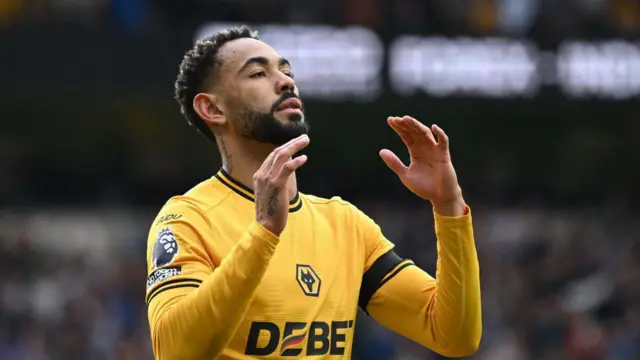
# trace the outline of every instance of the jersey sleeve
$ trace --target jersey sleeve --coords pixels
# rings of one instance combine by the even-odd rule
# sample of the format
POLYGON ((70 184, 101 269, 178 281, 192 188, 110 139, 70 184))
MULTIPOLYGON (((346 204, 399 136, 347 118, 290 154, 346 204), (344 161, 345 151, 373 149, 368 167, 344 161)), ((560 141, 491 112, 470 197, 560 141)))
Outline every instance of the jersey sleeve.
POLYGON ((363 240, 365 248, 365 262, 364 271, 368 272, 371 268, 383 255, 388 253, 396 246, 384 236, 380 227, 368 216, 358 209, 354 209, 355 213, 356 228, 358 229, 359 234, 363 240))
POLYGON ((184 201, 177 201, 166 205, 155 220, 149 233, 147 257, 148 265, 147 293, 148 313, 153 350, 156 360, 191 359, 216 359, 228 345, 244 317, 279 242, 279 238, 253 221, 234 247, 216 267, 208 255, 205 239, 215 238, 216 229, 209 217, 196 206, 184 201))
POLYGON ((395 245, 385 237, 379 225, 372 219, 356 207, 352 206, 353 216, 357 233, 364 245, 364 251, 365 255, 364 264, 364 270, 359 297, 359 306, 364 312, 368 314, 367 308, 371 298, 378 290, 382 285, 394 277, 408 266, 414 265, 412 261, 403 259, 396 254, 394 250, 395 245))
POLYGON ((150 312, 157 316, 158 302, 153 302, 154 298, 169 290, 173 296, 186 293, 195 289, 213 272, 214 266, 204 247, 201 232, 208 230, 208 224, 204 216, 190 206, 183 204, 170 204, 161 210, 149 231, 147 243, 147 264, 146 303, 150 305, 150 312))
POLYGON ((385 242, 377 225, 373 225, 371 220, 363 219, 359 225, 364 228, 370 227, 364 233, 371 237, 367 242, 382 255, 373 257, 373 262, 363 276, 360 298, 360 306, 377 321, 388 328, 444 356, 453 357, 467 356, 475 352, 479 344, 482 331, 479 274, 479 266, 476 252, 470 211, 467 206, 467 213, 460 217, 445 217, 434 213, 438 253, 438 260, 435 278, 413 264, 413 261, 403 259, 388 247, 375 245, 385 242))

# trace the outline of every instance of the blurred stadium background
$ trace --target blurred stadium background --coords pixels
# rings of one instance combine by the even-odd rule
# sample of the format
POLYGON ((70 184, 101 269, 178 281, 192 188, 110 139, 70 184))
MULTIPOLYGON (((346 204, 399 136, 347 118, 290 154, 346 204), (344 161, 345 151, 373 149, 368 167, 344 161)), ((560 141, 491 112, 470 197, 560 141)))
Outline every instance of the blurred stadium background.
MULTIPOLYGON (((402 151, 402 145, 384 121, 388 115, 410 115, 445 128, 452 139, 452 151, 466 197, 474 210, 483 289, 484 334, 480 350, 473 360, 640 359, 640 224, 638 220, 640 140, 640 3, 636 0, 315 0, 310 2, 287 0, 181 0, 0 0, 0 301, 0 360, 109 360, 152 359, 144 299, 146 233, 154 215, 166 199, 213 175, 220 165, 217 153, 180 116, 171 89, 182 54, 196 39, 228 24, 246 23, 261 30, 263 38, 292 60, 312 124, 310 161, 299 173, 301 191, 326 196, 339 195, 357 204, 379 222, 400 252, 433 273, 436 257, 430 208, 407 192, 376 154, 382 146, 402 151)), ((440 358, 360 316, 354 353, 356 360, 431 360, 440 358)))

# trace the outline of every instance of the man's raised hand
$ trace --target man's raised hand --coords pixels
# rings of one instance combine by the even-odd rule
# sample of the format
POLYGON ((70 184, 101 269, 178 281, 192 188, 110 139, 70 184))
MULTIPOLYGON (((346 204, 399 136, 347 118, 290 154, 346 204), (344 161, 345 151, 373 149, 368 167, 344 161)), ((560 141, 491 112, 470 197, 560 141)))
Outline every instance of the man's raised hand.
POLYGON ((410 156, 410 163, 407 167, 394 153, 386 149, 380 150, 380 155, 388 167, 397 174, 404 185, 411 191, 422 198, 428 200, 434 205, 436 212, 442 215, 453 216, 464 215, 465 205, 449 151, 449 138, 442 129, 435 125, 429 128, 410 116, 403 117, 389 117, 387 121, 394 131, 399 135, 406 146, 410 156))
POLYGON ((267 157, 258 171, 254 174, 253 180, 256 210, 256 218, 259 223, 268 230, 277 236, 281 234, 286 225, 289 209, 289 201, 286 189, 286 185, 290 175, 307 161, 307 155, 302 155, 292 159, 293 155, 308 145, 310 141, 308 135, 302 135, 277 148, 267 157))

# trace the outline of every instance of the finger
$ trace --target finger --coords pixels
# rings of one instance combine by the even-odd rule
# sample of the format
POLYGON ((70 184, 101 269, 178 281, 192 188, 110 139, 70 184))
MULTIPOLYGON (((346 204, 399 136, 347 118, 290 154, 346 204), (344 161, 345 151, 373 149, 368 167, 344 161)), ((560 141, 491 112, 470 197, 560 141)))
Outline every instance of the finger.
POLYGON ((393 117, 393 123, 395 127, 411 135, 412 129, 406 122, 404 118, 402 117, 393 117))
POLYGON ((415 135, 414 138, 424 141, 429 144, 434 146, 437 145, 435 138, 431 130, 426 126, 416 119, 412 117, 408 116, 404 116, 403 120, 409 128, 411 128, 415 135))
POLYGON ((285 156, 288 159, 296 153, 306 147, 310 143, 310 139, 307 135, 303 135, 298 138, 287 145, 282 149, 281 154, 285 156))
POLYGON ((278 147, 271 152, 267 157, 258 171, 267 171, 271 169, 275 160, 276 156, 282 152, 282 151, 295 142, 300 141, 302 138, 308 136, 306 135, 302 135, 298 137, 297 137, 278 147))
POLYGON ((410 146, 415 142, 409 131, 400 124, 402 118, 393 117, 389 117, 387 121, 394 131, 399 135, 406 146, 410 146))
MULTIPOLYGON (((427 127, 423 125, 417 120, 409 116, 404 116, 396 121, 397 126, 401 129, 408 133, 411 138, 412 138, 414 143, 419 142, 430 142, 426 138, 431 131, 427 127), (428 132, 424 132, 426 128, 428 132)), ((433 142, 435 145, 435 140, 433 142)))
POLYGON ((408 169, 396 155, 391 151, 387 149, 380 150, 380 155, 382 159, 388 167, 400 177, 404 176, 408 170, 408 169))
POLYGON ((305 164, 308 158, 306 155, 301 155, 284 163, 281 170, 280 175, 281 178, 286 178, 303 165, 305 164))
POLYGON ((304 134, 290 140, 284 144, 278 147, 277 149, 283 150, 285 149, 294 143, 300 141, 304 139, 307 139, 308 141, 308 135, 304 134))
POLYGON ((431 126, 433 131, 437 136, 438 140, 438 147, 443 150, 448 150, 449 148, 449 139, 445 132, 439 127, 435 124, 431 126))
POLYGON ((256 173, 257 174, 268 170, 271 169, 273 163, 276 155, 277 155, 277 151, 272 151, 267 157, 261 166, 256 173))
POLYGON ((285 162, 291 159, 293 155, 308 145, 310 141, 309 136, 304 135, 292 142, 282 149, 275 157, 272 167, 274 174, 279 174, 281 169, 285 162))

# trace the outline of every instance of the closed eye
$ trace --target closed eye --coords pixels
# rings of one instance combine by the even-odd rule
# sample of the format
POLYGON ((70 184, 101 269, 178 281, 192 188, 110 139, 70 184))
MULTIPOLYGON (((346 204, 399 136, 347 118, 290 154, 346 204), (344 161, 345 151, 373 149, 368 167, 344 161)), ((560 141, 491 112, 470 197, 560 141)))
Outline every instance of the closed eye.
POLYGON ((289 71, 282 72, 285 74, 285 75, 293 79, 294 78, 294 74, 293 73, 289 71))
POLYGON ((264 71, 260 71, 255 73, 249 76, 252 78, 256 78, 261 77, 266 75, 266 72, 264 71))

